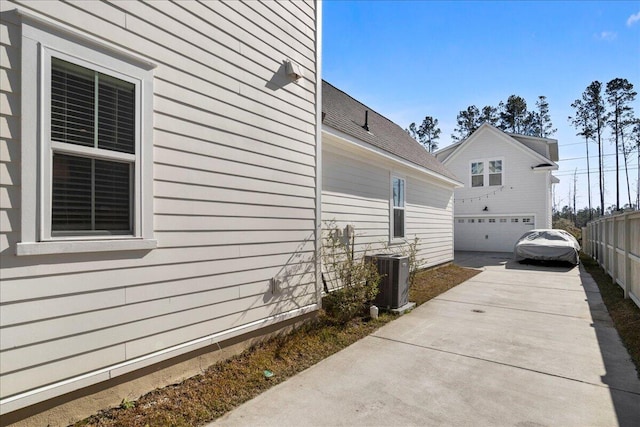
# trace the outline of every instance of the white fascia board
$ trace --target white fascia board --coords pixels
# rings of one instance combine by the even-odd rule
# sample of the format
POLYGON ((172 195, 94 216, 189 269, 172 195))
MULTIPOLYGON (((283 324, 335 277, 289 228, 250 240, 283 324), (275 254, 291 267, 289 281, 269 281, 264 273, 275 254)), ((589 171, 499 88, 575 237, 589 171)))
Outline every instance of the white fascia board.
POLYGON ((446 165, 446 164, 450 163, 453 158, 457 157, 471 141, 475 139, 475 137, 480 131, 489 126, 487 123, 483 123, 479 128, 474 131, 471 135, 464 140, 458 143, 457 147, 453 151, 448 157, 441 162, 446 165))
POLYGON ((451 155, 462 142, 463 141, 460 141, 443 148, 433 153, 434 156, 439 160, 444 163, 444 162, 447 158, 451 156, 451 155), (443 159, 438 158, 443 155, 443 159))
POLYGON ((475 139, 476 135, 485 129, 488 129, 504 141, 508 143, 513 144, 516 148, 541 162, 549 163, 550 162, 558 167, 556 163, 534 151, 506 133, 484 122, 477 130, 464 141, 461 145, 456 148, 452 154, 442 161, 445 165, 460 154, 464 149, 468 145, 475 139))
POLYGON ((430 176, 430 177, 454 187, 455 188, 460 188, 464 186, 461 182, 444 176, 421 166, 417 165, 402 158, 344 133, 323 124, 322 129, 323 143, 333 143, 336 147, 349 149, 352 151, 359 151, 362 153, 372 154, 391 161, 413 170, 421 174, 430 176))
MULTIPOLYGON (((317 0, 315 7, 315 49, 315 77, 316 81, 315 106, 316 121, 315 136, 316 148, 315 153, 316 157, 315 168, 315 197, 316 201, 315 220, 315 253, 319 254, 322 247, 322 172, 323 167, 322 152, 322 71, 322 4, 322 0, 317 0)), ((316 303, 321 305, 323 288, 322 283, 322 261, 320 256, 316 256, 315 265, 316 272, 315 279, 316 303)))

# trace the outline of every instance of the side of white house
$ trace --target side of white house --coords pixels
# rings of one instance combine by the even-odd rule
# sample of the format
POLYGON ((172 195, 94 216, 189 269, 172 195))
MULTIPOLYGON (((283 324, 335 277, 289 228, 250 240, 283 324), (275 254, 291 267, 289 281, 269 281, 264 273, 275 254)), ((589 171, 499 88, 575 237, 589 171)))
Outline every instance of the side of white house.
POLYGON ((418 259, 422 268, 453 261, 453 188, 460 183, 448 171, 399 127, 347 95, 325 82, 323 86, 323 112, 325 116, 322 135, 322 177, 322 212, 323 228, 333 226, 342 229, 349 225, 354 227, 356 248, 360 252, 375 253, 382 250, 401 251, 418 237, 418 259), (362 130, 366 115, 368 130, 362 130))
POLYGON ((319 62, 320 5, 315 1, 243 2, 76 2, 7 0, 0 3, 0 102, 0 253, 1 257, 0 412, 4 414, 236 337, 319 309, 319 297, 316 257, 319 189, 317 183, 320 85, 319 62), (297 81, 286 74, 286 59, 298 64, 304 76, 297 81), (88 202, 72 202, 86 194, 88 202))
POLYGON ((435 154, 464 183, 464 187, 455 189, 455 250, 474 250, 508 252, 512 250, 517 238, 532 228, 551 228, 552 184, 558 180, 550 173, 558 167, 553 160, 540 153, 550 153, 548 148, 556 141, 534 138, 526 145, 511 135, 503 132, 492 126, 484 124, 466 140, 452 148, 447 147, 435 154))
POLYGON ((453 259, 453 195, 451 186, 426 177, 405 164, 377 158, 371 153, 350 151, 344 147, 344 143, 336 143, 325 132, 323 142, 323 175, 322 216, 326 229, 333 221, 336 227, 343 229, 348 225, 353 225, 356 235, 356 243, 361 251, 366 249, 369 254, 387 247, 393 250, 394 246, 403 246, 413 241, 414 236, 419 238, 418 259, 422 261, 421 267, 428 267, 449 262, 453 259), (392 239, 392 181, 394 176, 405 180, 406 201, 405 208, 405 237, 401 239, 392 239))

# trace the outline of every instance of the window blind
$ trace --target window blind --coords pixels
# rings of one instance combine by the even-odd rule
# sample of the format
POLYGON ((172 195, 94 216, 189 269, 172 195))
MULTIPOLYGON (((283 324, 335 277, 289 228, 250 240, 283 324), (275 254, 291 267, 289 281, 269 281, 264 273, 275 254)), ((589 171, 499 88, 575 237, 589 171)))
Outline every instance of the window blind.
MULTIPOLYGON (((135 154, 135 85, 56 58, 52 58, 51 81, 51 137, 53 141, 131 154, 135 154)), ((84 232, 132 233, 132 179, 135 163, 104 159, 85 154, 72 155, 54 152, 52 164, 52 233, 60 235, 84 232)))

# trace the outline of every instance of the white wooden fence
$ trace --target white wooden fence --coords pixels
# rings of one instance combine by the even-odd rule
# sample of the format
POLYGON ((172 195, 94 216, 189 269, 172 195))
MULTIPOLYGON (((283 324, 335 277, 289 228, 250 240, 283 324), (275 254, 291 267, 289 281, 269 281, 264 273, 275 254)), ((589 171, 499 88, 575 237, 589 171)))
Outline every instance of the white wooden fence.
POLYGON ((625 298, 631 298, 640 308, 640 212, 631 212, 597 219, 588 223, 582 230, 583 251, 596 260, 612 278, 614 282, 620 285, 624 291, 625 298))

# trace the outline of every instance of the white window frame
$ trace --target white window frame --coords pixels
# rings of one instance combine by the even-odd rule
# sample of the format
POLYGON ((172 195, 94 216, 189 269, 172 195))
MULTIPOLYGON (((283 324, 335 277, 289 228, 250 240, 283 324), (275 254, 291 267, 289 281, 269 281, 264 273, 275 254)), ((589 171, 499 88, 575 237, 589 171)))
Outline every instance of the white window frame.
POLYGON ((16 255, 34 255, 64 253, 154 249, 158 244, 153 238, 153 69, 155 65, 135 55, 54 23, 26 15, 22 15, 22 106, 21 140, 22 168, 21 238, 16 247, 16 255), (54 142, 50 139, 51 93, 51 59, 54 57, 136 84, 136 143, 134 156, 116 152, 103 153, 97 157, 95 152, 90 153, 92 157, 111 160, 123 155, 129 161, 135 162, 133 178, 132 231, 131 235, 111 235, 51 236, 51 221, 52 156, 54 151, 69 154, 88 154, 86 147, 54 142))
POLYGON ((407 182, 406 177, 395 174, 391 174, 390 185, 390 195, 389 199, 390 213, 390 218, 389 222, 390 226, 389 233, 390 243, 396 243, 405 242, 407 232, 406 227, 406 204, 407 186, 407 182), (393 197, 393 187, 395 179, 400 179, 403 183, 404 196, 402 199, 405 204, 401 207, 395 207, 393 197), (400 237, 394 236, 395 222, 395 210, 398 209, 404 212, 403 219, 404 223, 403 226, 404 235, 400 237))
POLYGON ((470 174, 470 187, 475 188, 480 187, 484 187, 486 181, 484 176, 485 172, 484 161, 482 160, 476 160, 478 161, 474 161, 470 162, 469 172, 470 174), (473 178, 476 176, 482 176, 483 181, 482 185, 473 186, 473 178), (473 168, 474 164, 478 164, 481 165, 482 170, 482 174, 474 174, 473 172, 473 168))
POLYGON ((468 170, 469 176, 469 188, 499 187, 504 186, 505 184, 505 162, 504 157, 491 157, 493 158, 474 159, 469 162, 468 170), (497 185, 490 185, 490 176, 489 167, 490 163, 495 161, 500 161, 502 170, 501 171, 501 184, 497 185), (483 171, 482 175, 478 174, 473 175, 472 170, 473 164, 477 163, 483 164, 483 171), (473 176, 483 176, 483 186, 473 186, 473 176))
POLYGON ((488 186, 501 186, 503 185, 504 171, 504 162, 501 158, 499 159, 489 159, 487 162, 487 180, 488 186), (491 173, 491 162, 500 162, 500 173, 499 173, 501 180, 500 184, 491 185, 491 175, 497 175, 497 173, 491 173))

